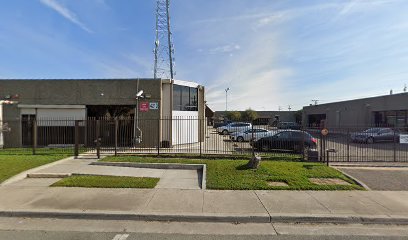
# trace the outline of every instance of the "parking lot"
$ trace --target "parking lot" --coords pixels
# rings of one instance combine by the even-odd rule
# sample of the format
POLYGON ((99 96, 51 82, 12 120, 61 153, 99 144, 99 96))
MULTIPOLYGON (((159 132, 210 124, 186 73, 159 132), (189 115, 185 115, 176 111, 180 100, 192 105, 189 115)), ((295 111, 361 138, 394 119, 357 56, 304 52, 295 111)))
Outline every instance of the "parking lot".
MULTIPOLYGON (((341 134, 337 133, 333 134, 329 134, 325 137, 323 137, 315 130, 305 130, 317 139, 317 149, 321 155, 324 154, 324 149, 332 149, 336 152, 331 152, 329 156, 330 161, 343 162, 408 162, 408 144, 393 142, 379 142, 370 144, 353 142, 347 134, 341 134)), ((206 135, 209 136, 206 140, 206 151, 214 151, 240 153, 249 153, 253 151, 248 141, 243 142, 231 141, 229 136, 220 134, 213 127, 208 127, 206 135)), ((275 128, 264 126, 254 126, 254 128, 263 128, 274 131, 279 131, 275 128)), ((280 151, 275 154, 279 154, 286 151, 280 151)))

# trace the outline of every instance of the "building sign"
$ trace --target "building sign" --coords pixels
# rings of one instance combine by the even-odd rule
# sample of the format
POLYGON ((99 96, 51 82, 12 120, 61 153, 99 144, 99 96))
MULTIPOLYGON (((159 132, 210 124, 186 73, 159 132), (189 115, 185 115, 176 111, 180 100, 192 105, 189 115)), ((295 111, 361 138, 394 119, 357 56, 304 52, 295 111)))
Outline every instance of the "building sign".
POLYGON ((408 134, 400 134, 400 143, 404 143, 407 144, 408 142, 408 134))
POLYGON ((157 102, 150 102, 149 104, 149 108, 152 110, 158 110, 159 108, 159 103, 157 102))
POLYGON ((142 102, 141 101, 139 110, 142 112, 148 112, 149 110, 149 103, 147 102, 142 102))

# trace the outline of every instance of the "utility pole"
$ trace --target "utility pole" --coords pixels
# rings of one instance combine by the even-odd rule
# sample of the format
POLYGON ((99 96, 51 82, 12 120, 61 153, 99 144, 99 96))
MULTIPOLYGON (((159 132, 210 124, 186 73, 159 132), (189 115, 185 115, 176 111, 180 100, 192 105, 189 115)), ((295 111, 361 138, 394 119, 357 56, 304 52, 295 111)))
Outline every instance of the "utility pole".
POLYGON ((315 106, 318 105, 319 100, 310 100, 315 103, 314 104, 315 106))
POLYGON ((279 109, 280 112, 282 109, 280 105, 278 109, 279 109))
POLYGON ((230 89, 231 88, 227 88, 225 89, 226 95, 226 109, 225 107, 226 111, 225 109, 226 113, 228 110, 228 92, 230 89))
POLYGON ((288 110, 291 111, 292 107, 291 109, 291 105, 288 105, 288 110))
POLYGON ((174 69, 174 46, 172 42, 172 34, 170 26, 170 11, 169 13, 170 5, 170 0, 157 0, 156 11, 156 34, 155 38, 154 61, 154 78, 173 79, 175 74, 174 69))

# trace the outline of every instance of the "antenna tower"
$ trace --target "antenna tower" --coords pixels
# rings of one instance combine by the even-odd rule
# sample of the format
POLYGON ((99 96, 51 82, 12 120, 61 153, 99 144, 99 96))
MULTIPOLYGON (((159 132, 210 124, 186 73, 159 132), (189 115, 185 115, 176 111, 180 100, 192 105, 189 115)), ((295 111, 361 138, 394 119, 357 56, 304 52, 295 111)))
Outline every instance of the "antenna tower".
POLYGON ((172 35, 170 25, 170 15, 169 11, 170 5, 170 0, 157 0, 156 13, 156 35, 155 39, 154 60, 154 78, 173 79, 175 74, 174 69, 174 46, 172 42, 172 35))

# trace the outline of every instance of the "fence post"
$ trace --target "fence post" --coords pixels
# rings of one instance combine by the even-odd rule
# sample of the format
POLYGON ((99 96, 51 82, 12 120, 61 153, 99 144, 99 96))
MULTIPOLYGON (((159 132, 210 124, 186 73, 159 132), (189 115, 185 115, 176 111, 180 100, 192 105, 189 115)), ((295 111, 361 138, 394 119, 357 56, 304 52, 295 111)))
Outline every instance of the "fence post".
POLYGON ((323 162, 323 143, 324 139, 323 139, 324 137, 322 133, 320 131, 320 145, 319 143, 320 147, 320 162, 323 162))
POLYGON ((115 156, 117 156, 118 139, 118 119, 115 119, 115 156))
POLYGON ((97 157, 99 160, 100 156, 100 140, 101 142, 100 133, 100 120, 98 120, 100 119, 96 120, 96 138, 95 143, 96 141, 96 149, 97 157))
POLYGON ((302 157, 302 161, 305 161, 305 143, 304 145, 305 141, 305 132, 302 125, 301 126, 301 131, 302 137, 301 142, 302 140, 301 145, 302 157))
POLYGON ((37 142, 37 121, 38 120, 34 119, 32 121, 32 133, 33 137, 32 142, 32 152, 34 156, 36 154, 37 142))
POLYGON ((329 166, 329 151, 325 151, 326 153, 326 157, 325 155, 326 161, 326 165, 329 166))
POLYGON ((396 129, 394 129, 393 132, 393 159, 395 163, 397 161, 396 156, 396 129))
POLYGON ((350 133, 348 128, 347 131, 347 161, 350 162, 350 137, 351 139, 350 133))
POLYGON ((157 154, 159 157, 160 153, 160 118, 159 116, 157 123, 157 133, 158 131, 157 138, 157 154))
MULTIPOLYGON (((251 137, 250 142, 253 141, 254 141, 254 126, 255 120, 252 120, 252 124, 251 137)), ((255 157, 255 153, 254 144, 253 142, 251 146, 252 157, 254 158, 255 157)))
POLYGON ((75 120, 74 141, 74 157, 75 159, 78 158, 79 152, 79 120, 75 120))
POLYGON ((202 141, 204 140, 202 134, 204 133, 202 133, 204 130, 204 125, 202 125, 203 123, 201 118, 198 119, 199 123, 198 122, 199 126, 199 136, 200 152, 200 159, 202 156, 202 141))

